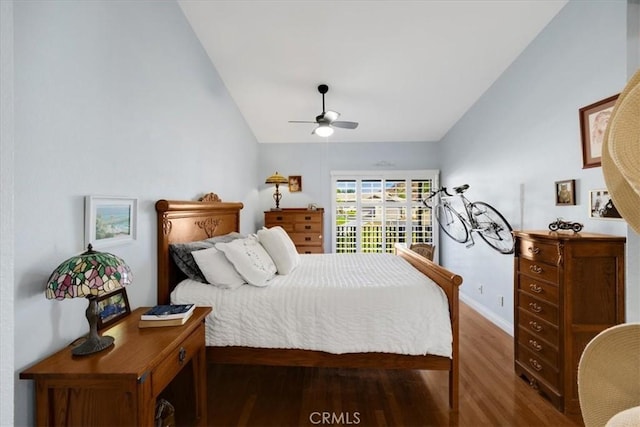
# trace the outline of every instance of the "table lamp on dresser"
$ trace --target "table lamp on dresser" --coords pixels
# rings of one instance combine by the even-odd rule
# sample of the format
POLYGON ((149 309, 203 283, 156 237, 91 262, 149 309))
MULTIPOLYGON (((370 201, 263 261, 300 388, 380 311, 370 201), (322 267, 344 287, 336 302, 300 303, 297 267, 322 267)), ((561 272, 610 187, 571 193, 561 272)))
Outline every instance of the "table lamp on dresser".
POLYGON ((86 297, 88 301, 88 307, 86 311, 86 317, 89 323, 90 331, 85 341, 72 349, 72 354, 78 356, 87 355, 104 350, 113 344, 114 338, 110 336, 100 336, 97 332, 97 324, 99 313, 97 301, 98 296, 107 294, 131 283, 132 275, 129 266, 120 258, 110 253, 94 251, 90 243, 86 252, 70 258, 63 262, 56 268, 47 281, 46 292, 47 299, 53 299, 62 300, 66 298, 86 297))
POLYGON ((275 184, 275 191, 273 195, 276 205, 275 209, 272 208, 272 210, 280 210, 279 203, 282 197, 282 193, 280 193, 279 189, 279 185, 288 183, 288 179, 280 174, 277 171, 272 175, 265 179, 265 184, 275 184))

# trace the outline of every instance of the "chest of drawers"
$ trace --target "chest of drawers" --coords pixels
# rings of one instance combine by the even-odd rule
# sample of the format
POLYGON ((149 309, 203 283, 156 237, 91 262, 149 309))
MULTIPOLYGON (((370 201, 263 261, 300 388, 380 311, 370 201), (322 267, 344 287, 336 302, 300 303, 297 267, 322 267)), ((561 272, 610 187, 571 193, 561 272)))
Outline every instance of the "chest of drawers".
POLYGON ((265 227, 281 226, 288 234, 296 246, 299 253, 324 253, 323 244, 324 244, 323 233, 324 209, 320 208, 312 210, 301 208, 289 208, 276 211, 265 211, 265 227))
POLYGON ((514 233, 516 239, 514 269, 514 343, 515 371, 555 405, 560 410, 567 413, 579 413, 577 378, 578 362, 586 344, 597 334, 608 327, 624 322, 624 252, 625 238, 591 233, 560 233, 544 231, 518 231, 514 233))

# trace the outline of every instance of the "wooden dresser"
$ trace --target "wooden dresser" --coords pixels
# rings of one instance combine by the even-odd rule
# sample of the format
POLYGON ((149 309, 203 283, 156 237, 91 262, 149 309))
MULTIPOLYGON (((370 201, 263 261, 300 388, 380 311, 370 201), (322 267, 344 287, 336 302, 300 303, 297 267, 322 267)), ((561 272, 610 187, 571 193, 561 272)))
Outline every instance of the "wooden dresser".
POLYGON ((624 270, 625 238, 593 233, 561 233, 545 231, 516 231, 514 287, 514 335, 515 371, 555 405, 562 412, 580 414, 577 383, 577 367, 584 347, 597 334, 608 327, 624 322, 624 270))
POLYGON ((149 308, 140 308, 113 326, 105 330, 102 334, 112 336, 116 339, 113 346, 100 352, 81 357, 73 356, 69 346, 20 373, 20 379, 35 379, 36 411, 35 424, 39 426, 54 426, 72 425, 85 426, 98 425, 121 426, 154 426, 155 409, 157 398, 164 397, 175 407, 175 418, 178 425, 207 425, 206 370, 204 319, 212 308, 199 306, 188 321, 182 326, 155 328, 138 328, 139 316, 149 308))
POLYGON ((296 246, 299 253, 324 253, 323 227, 324 223, 324 209, 320 208, 313 210, 302 208, 287 208, 279 210, 265 211, 265 227, 281 226, 289 235, 296 246))

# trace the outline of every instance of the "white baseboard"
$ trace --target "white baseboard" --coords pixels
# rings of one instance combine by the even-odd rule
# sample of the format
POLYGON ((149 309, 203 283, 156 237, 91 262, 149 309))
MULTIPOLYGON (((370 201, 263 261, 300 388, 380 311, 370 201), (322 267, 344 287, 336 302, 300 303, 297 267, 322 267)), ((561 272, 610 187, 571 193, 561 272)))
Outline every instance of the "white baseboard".
POLYGON ((510 335, 510 336, 514 336, 513 328, 513 324, 512 324, 497 316, 490 310, 483 305, 472 299, 466 296, 462 293, 459 294, 459 299, 463 302, 468 305, 483 316, 510 335))

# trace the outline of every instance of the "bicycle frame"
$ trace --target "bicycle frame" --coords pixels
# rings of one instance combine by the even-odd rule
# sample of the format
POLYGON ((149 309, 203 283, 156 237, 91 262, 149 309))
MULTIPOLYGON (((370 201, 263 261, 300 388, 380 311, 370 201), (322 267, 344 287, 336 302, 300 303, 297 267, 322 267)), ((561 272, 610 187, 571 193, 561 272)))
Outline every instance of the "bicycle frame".
POLYGON ((467 242, 470 241, 466 246, 468 248, 474 245, 475 243, 472 232, 480 232, 486 229, 479 227, 478 223, 473 216, 471 208, 472 202, 461 193, 453 195, 440 196, 440 203, 449 208, 451 212, 455 213, 459 218, 467 227, 469 232, 467 242), (448 201, 455 198, 459 198, 462 202, 466 216, 463 215, 448 201))

